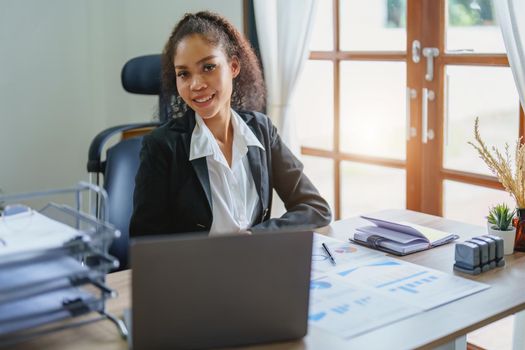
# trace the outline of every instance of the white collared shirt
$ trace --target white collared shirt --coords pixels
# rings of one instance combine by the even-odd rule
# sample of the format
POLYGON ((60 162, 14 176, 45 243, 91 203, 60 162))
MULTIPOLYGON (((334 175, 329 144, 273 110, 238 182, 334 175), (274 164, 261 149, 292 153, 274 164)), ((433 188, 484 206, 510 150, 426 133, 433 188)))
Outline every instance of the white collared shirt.
POLYGON ((247 155, 249 145, 265 149, 247 125, 235 111, 231 109, 231 120, 233 128, 232 163, 231 169, 213 135, 199 115, 195 114, 196 124, 191 137, 189 161, 206 156, 212 199, 212 210, 213 220, 209 235, 224 233, 240 232, 250 227, 256 218, 259 207, 259 197, 256 190, 247 155))

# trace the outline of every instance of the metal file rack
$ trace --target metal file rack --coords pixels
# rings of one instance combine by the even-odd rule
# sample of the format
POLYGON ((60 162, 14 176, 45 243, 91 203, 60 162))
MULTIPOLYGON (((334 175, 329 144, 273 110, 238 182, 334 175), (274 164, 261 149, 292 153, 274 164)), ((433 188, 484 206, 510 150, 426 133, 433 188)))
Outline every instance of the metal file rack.
MULTIPOLYGON (((2 251, 2 243, 0 239, 0 347, 52 332, 102 320, 109 320, 115 324, 124 339, 127 335, 127 329, 121 320, 105 311, 106 299, 117 297, 117 293, 105 285, 105 277, 108 272, 118 266, 118 260, 107 253, 112 240, 120 235, 120 232, 107 222, 108 214, 106 205, 107 195, 103 189, 92 184, 82 182, 72 188, 4 196, 0 196, 0 204, 9 206, 28 201, 42 201, 46 203, 37 213, 58 223, 67 225, 68 232, 74 232, 75 237, 61 244, 41 247, 37 244, 29 248, 14 252, 2 251), (74 207, 54 203, 47 200, 59 196, 73 196, 74 207)), ((0 218, 0 224, 6 225, 9 217, 4 213, 0 218)), ((12 233, 23 235, 23 229, 12 233)))

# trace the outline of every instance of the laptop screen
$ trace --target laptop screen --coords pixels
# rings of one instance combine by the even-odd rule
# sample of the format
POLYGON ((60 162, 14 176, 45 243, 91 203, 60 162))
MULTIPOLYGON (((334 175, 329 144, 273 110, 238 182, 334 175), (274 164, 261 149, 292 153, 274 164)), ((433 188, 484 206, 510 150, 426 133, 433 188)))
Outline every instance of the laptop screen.
POLYGON ((226 235, 208 237, 203 235, 166 235, 153 238, 140 238, 132 241, 131 250, 132 282, 132 324, 134 349, 173 348, 198 348, 231 346, 261 343, 301 338, 307 331, 310 271, 313 233, 309 231, 297 232, 271 232, 249 235, 226 235))

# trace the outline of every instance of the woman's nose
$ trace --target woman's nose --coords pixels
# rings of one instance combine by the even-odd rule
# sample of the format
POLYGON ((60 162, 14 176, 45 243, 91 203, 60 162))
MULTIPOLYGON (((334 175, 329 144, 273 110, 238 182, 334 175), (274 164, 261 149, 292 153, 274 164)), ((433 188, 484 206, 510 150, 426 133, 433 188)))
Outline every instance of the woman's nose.
POLYGON ((201 90, 205 88, 206 88, 206 84, 204 80, 200 75, 194 75, 190 86, 192 90, 201 90))

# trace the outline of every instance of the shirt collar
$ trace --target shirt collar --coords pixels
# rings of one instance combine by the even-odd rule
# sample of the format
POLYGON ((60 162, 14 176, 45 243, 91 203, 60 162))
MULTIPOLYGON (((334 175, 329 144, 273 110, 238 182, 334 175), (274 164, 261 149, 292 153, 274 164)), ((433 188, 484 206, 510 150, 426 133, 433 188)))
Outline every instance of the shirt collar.
MULTIPOLYGON (((216 142, 213 135, 204 122, 201 116, 195 113, 196 124, 192 133, 190 144, 190 152, 189 159, 190 161, 198 158, 206 157, 211 155, 216 156, 215 148, 216 142)), ((239 143, 246 147, 249 146, 255 146, 265 150, 264 148, 253 132, 237 113, 231 108, 231 118, 234 134, 234 148, 236 143, 239 144, 239 143)))
POLYGON ((192 133, 190 144, 190 154, 189 159, 190 161, 199 158, 205 157, 213 154, 213 146, 211 142, 213 140, 213 136, 210 131, 205 124, 201 116, 195 113, 195 117, 196 123, 192 133))
POLYGON ((255 146, 265 150, 263 146, 257 138, 253 132, 239 115, 232 108, 232 120, 234 132, 234 140, 237 136, 239 140, 243 140, 246 146, 255 146))

